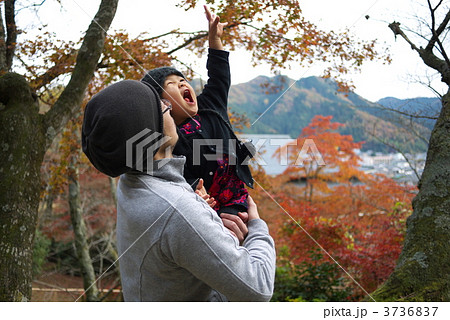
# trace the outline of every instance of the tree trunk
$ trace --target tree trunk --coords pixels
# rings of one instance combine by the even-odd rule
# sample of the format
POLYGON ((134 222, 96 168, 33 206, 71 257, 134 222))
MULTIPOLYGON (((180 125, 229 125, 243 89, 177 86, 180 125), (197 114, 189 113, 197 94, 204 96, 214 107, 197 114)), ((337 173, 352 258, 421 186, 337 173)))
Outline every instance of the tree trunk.
POLYGON ((78 170, 75 164, 71 164, 69 172, 69 201, 70 213, 75 239, 75 244, 77 253, 78 261, 80 265, 86 297, 86 300, 92 302, 99 301, 95 272, 92 264, 92 260, 89 253, 89 247, 87 241, 87 237, 86 226, 83 219, 82 213, 78 170))
POLYGON ((38 112, 38 106, 25 79, 17 74, 8 73, 0 78, 0 220, 0 301, 25 301, 31 299, 32 261, 32 251, 37 218, 40 190, 40 167, 44 157, 45 134, 42 129, 41 122, 38 112))
POLYGON ((431 135, 426 163, 419 185, 419 192, 413 201, 413 214, 407 219, 407 230, 404 243, 404 247, 397 263, 396 269, 386 282, 372 294, 373 298, 378 301, 450 301, 450 89, 442 100, 443 107, 431 135))
MULTIPOLYGON (((37 220, 41 184, 40 169, 45 152, 56 135, 79 110, 86 88, 94 72, 103 48, 105 37, 116 11, 118 0, 102 0, 98 12, 89 27, 77 56, 77 61, 69 83, 52 109, 46 115, 39 115, 38 105, 28 84, 22 76, 12 73, 6 73, 0 76, 0 237, 0 301, 25 301, 31 299, 32 261, 32 250, 37 220)), ((0 54, 4 55, 4 50, 0 50, 0 54)))

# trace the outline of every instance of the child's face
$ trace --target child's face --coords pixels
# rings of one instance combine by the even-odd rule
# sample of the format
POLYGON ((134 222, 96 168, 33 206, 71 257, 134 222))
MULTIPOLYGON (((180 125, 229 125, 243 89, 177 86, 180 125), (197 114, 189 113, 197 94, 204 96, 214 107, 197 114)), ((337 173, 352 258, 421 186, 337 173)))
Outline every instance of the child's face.
POLYGON ((169 75, 165 80, 163 85, 164 89, 162 94, 162 98, 169 100, 172 106, 171 114, 176 124, 178 125, 188 118, 195 116, 198 112, 198 108, 196 96, 194 91, 190 84, 182 77, 175 75, 169 75))

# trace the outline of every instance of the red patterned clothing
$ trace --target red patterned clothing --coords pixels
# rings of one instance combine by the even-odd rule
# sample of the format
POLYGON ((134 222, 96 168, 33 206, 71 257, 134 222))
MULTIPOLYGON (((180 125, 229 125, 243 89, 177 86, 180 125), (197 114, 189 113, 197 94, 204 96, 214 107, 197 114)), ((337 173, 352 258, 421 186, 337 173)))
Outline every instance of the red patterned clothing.
POLYGON ((209 190, 210 196, 214 198, 217 203, 213 210, 235 214, 240 211, 247 211, 248 203, 247 204, 248 193, 244 183, 237 176, 235 170, 235 166, 229 165, 229 156, 224 154, 222 159, 217 159, 218 167, 214 175, 213 182, 209 190))
POLYGON ((179 128, 180 132, 186 135, 192 134, 201 128, 201 119, 199 115, 198 114, 193 117, 186 123, 185 123, 179 128))
MULTIPOLYGON (((247 199, 248 197, 248 192, 245 186, 245 183, 238 178, 236 172, 236 167, 229 164, 229 157, 226 153, 221 158, 217 159, 217 167, 214 173, 211 185, 208 190, 209 195, 215 199, 216 203, 214 210, 218 212, 219 214, 223 212, 227 213, 236 214, 239 212, 246 212, 248 207, 247 199)), ((178 128, 180 132, 185 135, 190 135, 202 130, 201 119, 199 115, 196 115, 178 128)))

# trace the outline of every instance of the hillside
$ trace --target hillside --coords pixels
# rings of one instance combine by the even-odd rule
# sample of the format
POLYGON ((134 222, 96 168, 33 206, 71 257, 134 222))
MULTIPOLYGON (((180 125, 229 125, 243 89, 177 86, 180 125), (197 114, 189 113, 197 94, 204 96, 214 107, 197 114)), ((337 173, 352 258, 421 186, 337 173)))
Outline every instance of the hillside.
MULTIPOLYGON (((419 116, 419 117, 415 119, 416 122, 421 124, 431 130, 435 124, 435 120, 426 117, 432 117, 437 118, 439 114, 442 104, 440 98, 425 98, 403 99, 399 99, 391 97, 387 97, 377 101, 377 104, 381 105, 387 108, 397 110, 401 112, 419 116)), ((391 112, 385 111, 384 113, 387 115, 392 115, 396 112, 391 112)))
MULTIPOLYGON (((407 152, 425 152, 426 144, 418 138, 412 140, 401 135, 398 131, 399 124, 392 120, 393 116, 383 117, 384 111, 380 110, 379 105, 368 101, 354 93, 345 94, 337 92, 337 85, 332 80, 315 77, 303 78, 296 82, 289 78, 282 76, 270 77, 260 76, 248 82, 232 86, 229 97, 229 105, 232 111, 246 115, 253 125, 249 128, 244 129, 244 133, 273 134, 288 134, 292 137, 297 137, 315 115, 333 116, 333 120, 347 125, 339 131, 343 134, 349 134, 353 136, 355 141, 364 141, 363 150, 368 150, 388 152, 393 150, 372 137, 373 133, 388 139, 396 144, 405 146, 407 152)), ((429 135, 430 129, 418 125, 415 129, 422 132, 425 136, 429 135)))

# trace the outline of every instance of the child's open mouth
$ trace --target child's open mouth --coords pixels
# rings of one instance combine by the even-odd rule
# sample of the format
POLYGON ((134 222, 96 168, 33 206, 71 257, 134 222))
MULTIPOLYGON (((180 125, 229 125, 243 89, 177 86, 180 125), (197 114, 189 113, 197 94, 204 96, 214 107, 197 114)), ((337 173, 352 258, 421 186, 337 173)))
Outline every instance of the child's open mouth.
POLYGON ((183 97, 185 101, 189 103, 193 103, 194 101, 191 94, 190 90, 186 89, 184 92, 183 97))

